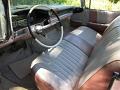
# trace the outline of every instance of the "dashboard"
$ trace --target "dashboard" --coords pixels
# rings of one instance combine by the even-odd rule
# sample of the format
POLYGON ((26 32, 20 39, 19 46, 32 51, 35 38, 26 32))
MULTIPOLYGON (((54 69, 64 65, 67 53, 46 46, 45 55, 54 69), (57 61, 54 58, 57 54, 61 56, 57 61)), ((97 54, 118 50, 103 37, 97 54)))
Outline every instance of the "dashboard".
MULTIPOLYGON (((28 5, 29 6, 23 6, 23 4, 21 8, 21 6, 14 7, 13 6, 11 10, 12 14, 12 22, 14 33, 13 35, 14 35, 14 38, 12 38, 13 36, 11 36, 10 40, 6 40, 5 42, 0 43, 0 48, 6 47, 7 46, 15 42, 21 41, 22 40, 26 40, 30 38, 31 38, 31 36, 28 29, 27 24, 27 17, 28 13, 32 6, 28 5)), ((49 32, 53 29, 49 29, 58 23, 55 21, 57 21, 56 16, 52 15, 51 14, 51 18, 49 15, 50 13, 48 9, 42 7, 38 7, 40 8, 36 8, 32 13, 31 20, 33 22, 30 22, 33 28, 36 24, 40 25, 42 24, 43 26, 46 25, 48 26, 46 31, 49 32), (50 25, 48 19, 50 18, 51 20, 50 25)), ((48 5, 46 6, 50 8, 49 9, 53 9, 57 14, 61 20, 62 21, 70 19, 71 16, 73 12, 74 7, 70 6, 58 5, 48 5)))
MULTIPOLYGON (((53 15, 49 16, 49 12, 50 13, 48 8, 52 9, 56 10, 54 11, 59 15, 57 16, 63 15, 67 13, 71 13, 73 9, 73 7, 69 6, 54 5, 49 5, 51 6, 46 6, 49 8, 42 7, 44 6, 35 9, 32 13, 31 16, 32 14, 31 18, 31 22, 32 20, 31 25, 38 23, 42 23, 44 25, 49 24, 48 20, 50 17, 54 18, 55 16, 53 15), (45 22, 42 22, 43 21, 45 22)), ((13 29, 16 31, 23 28, 27 27, 27 15, 31 7, 29 6, 25 6, 21 7, 17 6, 18 7, 14 7, 12 15, 12 19, 13 29)))
MULTIPOLYGON (((25 10, 17 12, 12 15, 12 23, 14 31, 16 31, 23 28, 27 27, 27 15, 29 11, 30 10, 25 10)), ((46 18, 49 18, 48 12, 46 11, 35 9, 37 10, 34 10, 31 17, 31 22, 32 20, 31 25, 42 22, 43 21, 48 19, 46 18)))

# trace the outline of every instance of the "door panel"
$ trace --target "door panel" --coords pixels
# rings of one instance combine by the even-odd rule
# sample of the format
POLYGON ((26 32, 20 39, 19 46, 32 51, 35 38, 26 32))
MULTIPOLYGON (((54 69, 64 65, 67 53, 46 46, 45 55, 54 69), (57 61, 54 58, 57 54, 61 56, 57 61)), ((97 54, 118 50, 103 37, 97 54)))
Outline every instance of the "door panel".
POLYGON ((74 27, 78 27, 82 25, 88 26, 89 27, 95 30, 99 33, 102 34, 107 27, 108 25, 109 27, 110 22, 115 19, 119 14, 120 16, 120 12, 116 11, 113 11, 99 10, 92 9, 88 10, 90 9, 85 9, 83 12, 79 13, 74 13, 71 18, 71 25, 74 27))

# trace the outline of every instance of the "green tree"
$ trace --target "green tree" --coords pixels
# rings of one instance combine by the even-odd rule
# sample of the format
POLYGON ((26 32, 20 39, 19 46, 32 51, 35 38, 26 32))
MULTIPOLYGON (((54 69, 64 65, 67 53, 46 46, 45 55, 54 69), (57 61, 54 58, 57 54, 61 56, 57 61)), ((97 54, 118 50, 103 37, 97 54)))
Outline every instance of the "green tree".
POLYGON ((108 0, 111 2, 116 3, 119 1, 120 1, 120 0, 108 0))

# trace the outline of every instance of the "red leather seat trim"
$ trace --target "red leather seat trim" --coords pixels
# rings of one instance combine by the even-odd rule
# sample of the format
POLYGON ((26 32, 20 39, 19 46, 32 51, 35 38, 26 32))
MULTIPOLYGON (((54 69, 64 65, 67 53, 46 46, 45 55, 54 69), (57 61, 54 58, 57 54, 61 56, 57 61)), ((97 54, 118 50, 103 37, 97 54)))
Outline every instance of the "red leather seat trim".
POLYGON ((54 88, 49 84, 40 78, 39 74, 36 73, 35 76, 35 81, 39 90, 54 90, 54 88))
POLYGON ((114 62, 109 64, 105 66, 100 70, 93 76, 80 88, 78 89, 81 90, 108 90, 108 87, 112 77, 113 72, 117 71, 120 72, 120 62, 116 61, 114 62))

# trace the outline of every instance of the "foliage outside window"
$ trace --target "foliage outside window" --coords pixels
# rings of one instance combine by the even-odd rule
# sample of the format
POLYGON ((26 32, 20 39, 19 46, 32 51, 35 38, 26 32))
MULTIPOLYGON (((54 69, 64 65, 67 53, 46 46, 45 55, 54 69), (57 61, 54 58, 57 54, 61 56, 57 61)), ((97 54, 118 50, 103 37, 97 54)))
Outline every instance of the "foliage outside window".
MULTIPOLYGON (((120 0, 91 0, 91 7, 93 9, 107 10, 114 11, 120 11, 120 0)), ((86 0, 86 7, 89 7, 89 2, 90 0, 86 0)))
POLYGON ((12 4, 15 5, 29 5, 42 4, 54 4, 52 5, 57 4, 69 5, 76 6, 80 6, 80 0, 11 0, 12 4))

